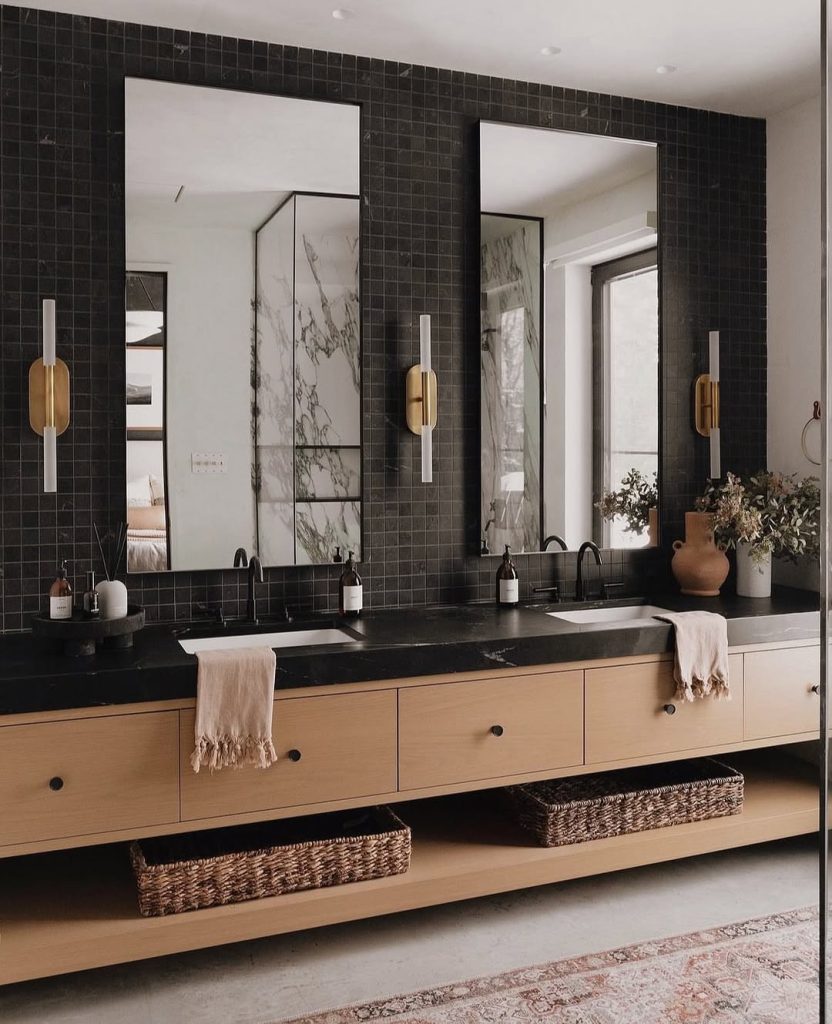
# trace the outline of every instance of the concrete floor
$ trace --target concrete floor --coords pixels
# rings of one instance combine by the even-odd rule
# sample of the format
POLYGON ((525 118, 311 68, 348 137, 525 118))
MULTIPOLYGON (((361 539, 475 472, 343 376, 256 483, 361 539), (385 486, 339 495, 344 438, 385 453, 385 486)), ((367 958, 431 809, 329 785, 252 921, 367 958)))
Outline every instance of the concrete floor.
POLYGON ((809 905, 817 901, 817 840, 807 837, 388 917, 0 988, 0 1020, 5 1024, 260 1024, 446 983, 809 905))

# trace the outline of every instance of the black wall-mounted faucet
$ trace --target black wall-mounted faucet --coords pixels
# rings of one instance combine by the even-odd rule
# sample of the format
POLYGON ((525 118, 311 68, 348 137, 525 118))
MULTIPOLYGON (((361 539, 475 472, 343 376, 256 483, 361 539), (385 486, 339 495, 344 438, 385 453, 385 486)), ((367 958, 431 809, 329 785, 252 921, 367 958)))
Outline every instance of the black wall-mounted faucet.
POLYGON ((583 561, 587 551, 592 550, 595 559, 596 565, 602 566, 603 562, 600 551, 597 545, 591 541, 585 541, 580 547, 578 552, 577 561, 576 601, 583 601, 586 599, 585 590, 585 586, 583 578, 583 561))
POLYGON ((252 555, 248 562, 248 583, 247 616, 248 622, 252 624, 258 624, 257 610, 256 605, 256 584, 264 581, 263 569, 258 555, 252 555))

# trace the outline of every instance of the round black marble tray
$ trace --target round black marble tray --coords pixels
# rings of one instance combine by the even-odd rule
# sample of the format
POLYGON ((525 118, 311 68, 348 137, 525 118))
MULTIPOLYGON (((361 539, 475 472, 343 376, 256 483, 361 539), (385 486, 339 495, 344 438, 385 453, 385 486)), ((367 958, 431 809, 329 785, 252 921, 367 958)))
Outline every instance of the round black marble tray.
POLYGON ((117 619, 87 619, 77 610, 71 619, 52 619, 36 615, 32 620, 32 631, 34 636, 59 642, 65 655, 74 657, 94 655, 99 642, 110 649, 125 649, 133 646, 133 635, 145 626, 145 609, 136 605, 128 605, 127 615, 117 619))

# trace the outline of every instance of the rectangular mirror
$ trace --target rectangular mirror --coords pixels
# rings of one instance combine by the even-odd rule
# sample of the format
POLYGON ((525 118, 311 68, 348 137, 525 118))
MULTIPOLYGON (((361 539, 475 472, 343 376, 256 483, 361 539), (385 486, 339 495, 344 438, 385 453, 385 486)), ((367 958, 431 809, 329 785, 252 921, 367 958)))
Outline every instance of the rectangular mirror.
POLYGON ((125 80, 127 543, 128 572, 229 568, 239 546, 271 566, 332 562, 337 553, 361 549, 361 364, 359 290, 359 107, 138 79, 125 80))
POLYGON ((659 356, 657 190, 657 152, 653 144, 482 121, 480 125, 480 269, 481 549, 483 554, 558 549, 576 549, 587 538, 606 548, 643 547, 658 542, 659 356))

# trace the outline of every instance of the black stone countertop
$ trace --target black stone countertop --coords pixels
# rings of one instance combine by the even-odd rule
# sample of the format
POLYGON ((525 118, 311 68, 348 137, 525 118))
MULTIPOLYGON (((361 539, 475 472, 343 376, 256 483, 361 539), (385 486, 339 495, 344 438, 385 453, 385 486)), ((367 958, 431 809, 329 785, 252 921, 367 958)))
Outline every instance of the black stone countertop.
MULTIPOLYGON (((492 669, 667 652, 673 649, 670 625, 652 619, 640 627, 577 625, 553 618, 544 612, 599 606, 589 602, 582 605, 557 604, 526 606, 510 611, 486 604, 374 611, 342 624, 362 639, 342 645, 279 649, 276 685, 279 689, 492 669)), ((92 657, 68 658, 27 634, 0 635, 0 715, 195 697, 196 689, 196 657, 183 653, 175 637, 188 631, 185 625, 156 625, 137 633, 134 648, 123 651, 101 651, 92 657)), ((714 599, 695 599, 672 595, 651 597, 650 603, 673 610, 705 609, 721 613, 729 620, 729 645, 819 638, 818 594, 777 587, 771 599, 744 599, 729 595, 714 599)), ((335 625, 333 618, 320 616, 295 625, 335 625)), ((189 635, 212 635, 220 630, 202 624, 189 635)), ((604 607, 628 602, 609 601, 604 607)))

